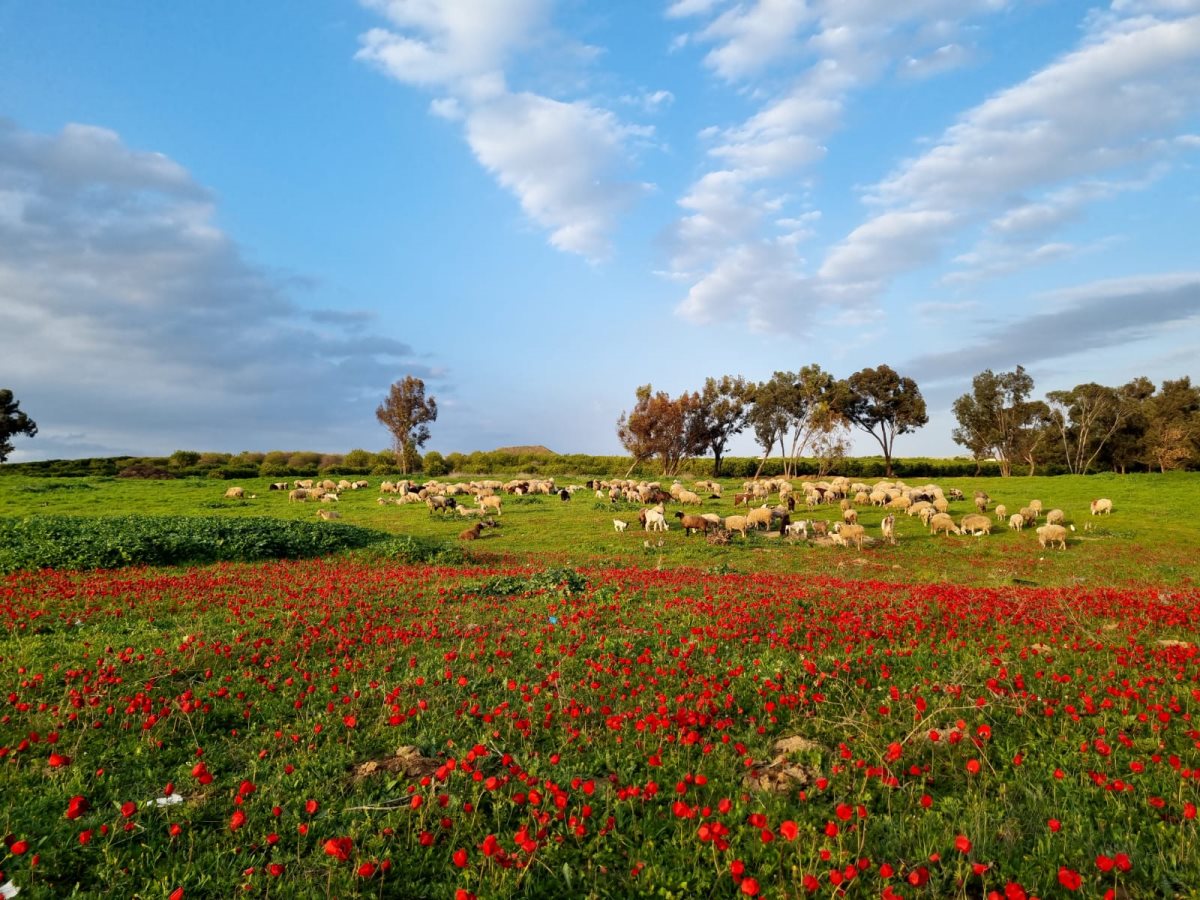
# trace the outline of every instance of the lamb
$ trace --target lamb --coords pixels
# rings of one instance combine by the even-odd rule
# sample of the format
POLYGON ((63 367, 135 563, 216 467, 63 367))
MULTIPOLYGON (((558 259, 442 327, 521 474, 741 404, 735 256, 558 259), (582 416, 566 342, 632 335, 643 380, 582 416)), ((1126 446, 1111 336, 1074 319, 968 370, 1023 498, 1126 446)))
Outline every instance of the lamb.
POLYGON ((883 518, 880 525, 883 537, 889 544, 896 545, 895 526, 895 518, 894 514, 890 514, 883 518))
POLYGON ((502 516, 502 501, 500 496, 493 495, 493 496, 482 497, 478 498, 479 507, 485 511, 494 510, 498 516, 502 516))
POLYGON ((891 500, 887 504, 887 508, 906 510, 912 505, 911 499, 906 496, 901 495, 891 500))
POLYGON ((1009 518, 1008 528, 1011 530, 1017 531, 1019 534, 1023 529, 1025 524, 1025 520, 1021 513, 1014 513, 1009 518))
POLYGON ((974 497, 974 503, 979 513, 983 513, 986 512, 990 498, 986 493, 981 491, 976 493, 974 497))
POLYGON ((1040 546, 1044 549, 1049 545, 1058 544, 1060 549, 1066 550, 1067 529, 1059 524, 1046 524, 1036 529, 1036 532, 1040 546))
POLYGON ((997 504, 994 511, 997 522, 1001 522, 1007 517, 1007 507, 1003 504, 997 504))
POLYGON ((922 500, 914 503, 906 510, 907 515, 912 516, 918 516, 922 514, 925 509, 933 510, 933 505, 931 502, 922 500))
POLYGON ((723 524, 725 529, 730 532, 737 531, 746 539, 749 522, 747 516, 736 515, 725 517, 723 524))
POLYGON ((365 480, 355 480, 351 486, 352 490, 364 489, 369 487, 369 482, 365 480))
POLYGON ((963 517, 960 526, 961 533, 970 533, 975 535, 990 534, 992 526, 992 521, 990 517, 985 514, 971 514, 963 517))
POLYGON ((927 527, 929 526, 930 521, 934 515, 938 514, 938 511, 932 506, 928 506, 920 511, 919 516, 923 525, 927 527))
POLYGON ((711 524, 705 517, 686 514, 681 511, 676 511, 673 516, 681 520, 681 524, 685 531, 685 536, 689 536, 694 532, 699 532, 707 535, 708 530, 711 524))
POLYGON ((850 525, 857 524, 858 518, 858 512, 853 508, 842 510, 843 522, 850 525))
POLYGON ((784 531, 786 535, 793 538, 798 537, 803 537, 806 541, 808 537, 807 529, 808 525, 808 520, 797 520, 796 522, 792 522, 785 526, 784 531))
POLYGON ((1055 508, 1047 512, 1045 520, 1047 525, 1063 525, 1065 518, 1065 513, 1060 509, 1055 508))
POLYGON ((334 510, 324 509, 320 509, 315 513, 319 519, 326 521, 341 518, 341 514, 334 510))
POLYGON ((1091 501, 1090 507, 1091 513, 1094 516, 1099 514, 1110 515, 1113 507, 1111 499, 1105 498, 1102 498, 1091 501))
POLYGON ((875 490, 869 494, 868 499, 873 506, 884 506, 888 500, 887 494, 880 490, 875 490))
POLYGON ((940 531, 948 535, 949 533, 961 534, 961 532, 954 522, 951 516, 947 513, 937 513, 930 519, 930 530, 931 534, 936 534, 940 531))
POLYGON ((242 499, 245 493, 243 488, 238 486, 232 486, 227 489, 224 495, 225 498, 232 499, 242 499))
POLYGON ((857 524, 842 524, 839 529, 834 538, 835 542, 848 547, 852 542, 861 552, 865 535, 865 527, 857 524))
POLYGON ((624 533, 629 523, 614 518, 613 523, 614 528, 617 533, 624 533))
POLYGON ((965 499, 965 496, 961 490, 957 488, 952 488, 948 491, 947 495, 950 500, 956 500, 960 501, 965 499))
POLYGON ((809 524, 815 536, 825 536, 828 532, 828 522, 821 520, 810 520, 809 524))
POLYGON ((459 533, 458 539, 464 541, 473 541, 479 538, 484 527, 483 523, 477 523, 459 533))

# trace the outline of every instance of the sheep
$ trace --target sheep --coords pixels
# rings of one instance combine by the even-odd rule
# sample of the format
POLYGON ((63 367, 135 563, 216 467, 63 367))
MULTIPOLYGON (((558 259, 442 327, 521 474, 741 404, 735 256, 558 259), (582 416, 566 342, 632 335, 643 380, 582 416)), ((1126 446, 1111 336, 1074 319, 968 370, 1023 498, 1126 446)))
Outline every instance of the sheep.
POLYGON ((834 541, 844 546, 849 546, 852 542, 861 552, 865 535, 865 527, 857 524, 842 524, 834 537, 834 541))
POLYGON ((773 511, 765 506, 748 511, 747 518, 750 526, 757 529, 760 525, 764 528, 769 528, 773 518, 773 511))
POLYGON ((1047 525, 1063 525, 1065 518, 1065 513, 1060 509, 1055 508, 1046 513, 1045 521, 1047 525))
POLYGON ((977 492, 974 498, 974 502, 978 512, 982 514, 986 512, 990 498, 985 492, 977 492))
POLYGON ((842 510, 843 522, 850 525, 857 524, 858 518, 858 512, 853 508, 842 510))
POLYGON ((960 533, 970 533, 975 535, 990 534, 992 526, 992 521, 990 517, 985 514, 971 514, 963 517, 960 526, 960 533))
POLYGON ((320 496, 320 501, 324 503, 339 502, 339 496, 335 493, 327 493, 320 496))
POLYGON ((965 496, 961 490, 957 488, 951 488, 947 493, 947 497, 951 500, 961 501, 965 499, 965 496))
POLYGON ((336 483, 329 479, 325 479, 320 483, 320 487, 321 487, 327 491, 334 491, 338 489, 338 487, 336 483))
POLYGON ((937 513, 930 519, 930 534, 936 534, 940 531, 948 535, 949 533, 961 534, 961 532, 954 522, 951 516, 946 513, 937 513))
POLYGON ((895 518, 894 514, 890 514, 883 518, 880 525, 883 538, 891 545, 896 545, 895 526, 895 518))
POLYGON ((1058 544, 1060 549, 1066 550, 1067 529, 1059 524, 1048 524, 1036 528, 1036 532, 1040 546, 1044 549, 1049 545, 1058 544))
POLYGON ((326 521, 341 518, 341 514, 335 510, 323 509, 318 509, 316 514, 319 519, 326 521))
POLYGON ((426 498, 425 502, 431 515, 434 511, 442 513, 454 508, 458 505, 452 497, 449 498, 435 495, 431 495, 426 498))
POLYGON ((736 507, 740 505, 747 504, 747 506, 752 496, 747 492, 740 493, 735 493, 734 498, 734 506, 736 507))
POLYGON ((821 520, 810 520, 809 524, 815 536, 825 536, 828 532, 828 522, 821 520))
POLYGON ((725 517, 723 523, 725 530, 732 532, 737 531, 746 539, 749 522, 747 516, 736 515, 725 517))
POLYGON ((655 508, 645 511, 645 531, 666 531, 670 529, 661 509, 655 508))
POLYGON ((1031 507, 1026 506, 1021 508, 1019 512, 1025 524, 1031 524, 1036 521, 1038 513, 1039 512, 1031 507))
POLYGON ((933 507, 936 512, 943 513, 947 513, 949 508, 949 501, 944 497, 936 497, 933 502, 933 507))
POLYGON ((708 513, 700 514, 700 517, 706 519, 710 524, 719 528, 722 524, 722 518, 718 513, 708 513))
POLYGON ((304 489, 294 489, 289 491, 288 496, 289 502, 303 502, 307 500, 308 495, 308 491, 304 489))
POLYGON ((369 487, 369 482, 366 480, 357 480, 352 483, 351 488, 353 490, 365 489, 369 487))
POLYGON ((1009 518, 1009 529, 1014 530, 1020 533, 1023 529, 1025 525, 1025 519, 1021 513, 1014 513, 1009 518))
POLYGON ((1105 498, 1102 498, 1091 501, 1090 506, 1091 514, 1094 516, 1099 514, 1110 515, 1113 507, 1111 499, 1105 498))
POLYGON ((614 530, 618 533, 624 533, 629 523, 618 519, 614 519, 613 521, 614 530))
POLYGON ((464 518, 481 517, 485 514, 485 509, 474 507, 469 507, 461 504, 457 506, 457 511, 460 516, 464 518))
POLYGON ((340 491, 351 490, 353 489, 353 485, 350 481, 345 479, 340 479, 336 486, 336 490, 340 491))
POLYGON ((911 499, 906 496, 901 495, 894 498, 886 504, 888 508, 906 510, 912 505, 911 499))
POLYGON ((1029 502, 1028 507, 1036 513, 1040 514, 1043 509, 1043 505, 1041 499, 1034 499, 1029 502))
POLYGON ((807 541, 808 535, 807 530, 808 524, 808 520, 798 520, 785 526, 784 531, 786 535, 793 538, 798 537, 802 537, 807 541))
POLYGON ((997 522, 1002 522, 1007 516, 1007 507, 1003 504, 997 504, 994 511, 997 522))
POLYGON ((481 510, 494 510, 498 516, 502 516, 502 500, 500 496, 479 497, 477 501, 481 510))
POLYGON ((705 517, 686 514, 681 511, 676 511, 673 516, 681 520, 681 524, 685 531, 685 536, 689 536, 694 532, 699 532, 707 535, 708 530, 712 524, 705 517))
POLYGON ((283 482, 271 483, 268 490, 271 491, 285 491, 289 490, 287 481, 283 482))
POLYGON ((312 479, 307 479, 303 480, 296 480, 293 485, 295 489, 310 489, 314 486, 312 479))
POLYGON ((230 499, 242 499, 245 493, 243 488, 238 486, 231 486, 225 492, 224 497, 230 499))
POLYGON ((938 511, 932 506, 928 506, 920 511, 919 516, 923 525, 927 527, 929 526, 930 521, 934 515, 938 514, 938 511))
POLYGON ((933 510, 933 504, 928 501, 919 501, 914 503, 905 511, 908 516, 920 516, 925 509, 933 510))
POLYGON ((685 490, 680 490, 676 496, 677 501, 684 505, 702 505, 702 498, 697 494, 691 491, 685 490))
POLYGON ((478 539, 484 527, 483 523, 477 523, 459 533, 458 539, 464 541, 473 541, 478 539))

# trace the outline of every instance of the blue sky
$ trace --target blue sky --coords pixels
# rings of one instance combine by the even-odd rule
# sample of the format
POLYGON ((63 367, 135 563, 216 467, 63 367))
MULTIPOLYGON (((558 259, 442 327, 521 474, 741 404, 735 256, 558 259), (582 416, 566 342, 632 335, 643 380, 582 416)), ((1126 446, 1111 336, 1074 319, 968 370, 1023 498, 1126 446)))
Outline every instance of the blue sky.
POLYGON ((1113 0, 1108 4, 1006 0, 611 0, 369 0, 365 2, 46 4, 0 0, 0 375, 41 428, 11 459, 204 450, 380 449, 390 442, 373 413, 391 381, 416 373, 440 403, 429 449, 451 452, 539 442, 561 452, 619 453, 614 424, 644 382, 674 394, 726 373, 758 380, 815 362, 839 377, 884 362, 918 381, 929 405, 930 425, 897 443, 898 454, 955 455, 949 406, 980 370, 1027 367, 1039 393, 1088 381, 1200 377, 1200 177, 1200 0, 1113 0))

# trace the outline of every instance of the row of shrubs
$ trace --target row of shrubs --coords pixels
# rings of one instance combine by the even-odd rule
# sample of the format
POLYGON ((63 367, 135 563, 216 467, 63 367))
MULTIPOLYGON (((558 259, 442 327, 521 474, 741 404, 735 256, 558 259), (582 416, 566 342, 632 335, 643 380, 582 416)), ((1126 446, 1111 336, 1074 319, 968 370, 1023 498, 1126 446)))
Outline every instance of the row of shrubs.
MULTIPOLYGON (((258 478, 397 476, 401 473, 390 450, 376 453, 356 449, 345 455, 286 452, 227 454, 178 451, 168 457, 119 457, 41 461, 0 466, 0 473, 55 477, 113 476, 143 478, 171 478, 202 477, 228 480, 258 478)), ((420 476, 428 478, 467 472, 474 475, 528 474, 546 476, 625 476, 630 470, 630 457, 580 454, 511 453, 502 451, 442 454, 433 450, 420 457, 420 476)), ((989 477, 1001 474, 996 463, 962 458, 909 457, 893 460, 893 474, 900 478, 989 477)), ((838 462, 835 473, 854 478, 873 479, 884 478, 887 470, 883 457, 848 457, 838 462)), ((727 457, 722 460, 721 477, 750 478, 759 470, 759 457, 727 457)), ((713 477, 714 462, 710 457, 688 460, 681 472, 688 477, 713 477)), ((790 469, 798 478, 823 474, 818 460, 802 459, 793 462, 790 469)), ((662 467, 656 459, 635 466, 631 477, 662 478, 662 467)), ((775 477, 784 473, 784 459, 770 458, 761 469, 763 477, 775 477)), ((1064 466, 1049 465, 1038 468, 1038 475, 1068 475, 1064 466)))
POLYGON ((401 536, 339 523, 312 523, 263 518, 236 519, 215 517, 151 516, 92 517, 65 516, 42 516, 23 518, 0 518, 0 574, 26 569, 105 569, 136 565, 175 565, 305 558, 358 549, 396 562, 449 564, 461 560, 461 550, 432 540, 401 536))

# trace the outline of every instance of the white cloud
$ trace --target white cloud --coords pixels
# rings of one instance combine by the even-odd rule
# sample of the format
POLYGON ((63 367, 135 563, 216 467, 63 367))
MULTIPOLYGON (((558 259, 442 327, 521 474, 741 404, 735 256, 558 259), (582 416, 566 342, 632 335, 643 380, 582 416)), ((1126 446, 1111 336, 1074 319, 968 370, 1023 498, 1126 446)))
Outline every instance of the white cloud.
POLYGON ((404 343, 382 336, 365 336, 361 315, 303 310, 291 297, 287 279, 248 262, 239 246, 216 225, 212 197, 173 159, 128 148, 114 131, 71 124, 55 135, 33 133, 0 119, 0 195, 19 198, 0 219, 0 331, 10 337, 5 346, 6 369, 40 426, 38 451, 61 444, 109 452, 153 452, 184 447, 241 450, 247 434, 293 446, 339 446, 341 433, 370 419, 373 402, 402 369, 421 375, 431 372, 404 343))
MULTIPOLYGON (((625 123, 615 113, 584 100, 566 102, 530 91, 516 91, 509 87, 506 66, 513 53, 554 42, 550 29, 551 0, 522 0, 481 4, 474 0, 366 0, 365 5, 387 16, 394 29, 375 28, 363 35, 358 58, 405 84, 447 92, 429 107, 435 116, 463 123, 464 134, 477 158, 503 188, 514 194, 528 218, 549 232, 551 245, 598 261, 608 255, 617 217, 638 195, 638 188, 620 176, 630 157, 629 142, 648 131, 625 123)), ((647 109, 670 102, 670 92, 660 91, 647 97, 647 109)), ((586 48, 582 56, 595 57, 594 48, 586 48)))

